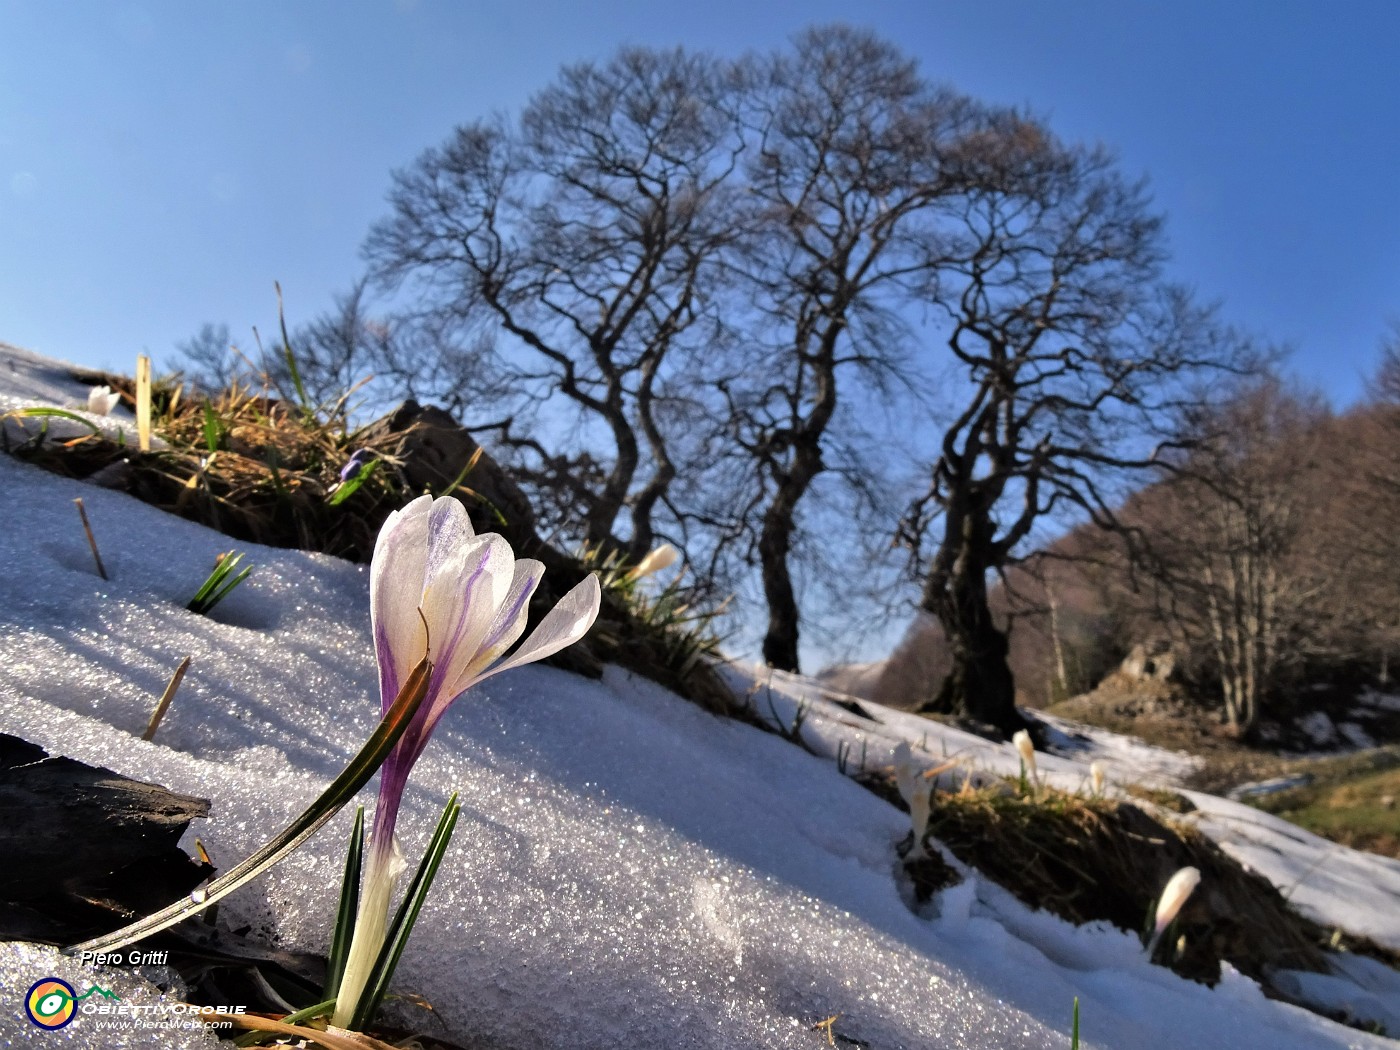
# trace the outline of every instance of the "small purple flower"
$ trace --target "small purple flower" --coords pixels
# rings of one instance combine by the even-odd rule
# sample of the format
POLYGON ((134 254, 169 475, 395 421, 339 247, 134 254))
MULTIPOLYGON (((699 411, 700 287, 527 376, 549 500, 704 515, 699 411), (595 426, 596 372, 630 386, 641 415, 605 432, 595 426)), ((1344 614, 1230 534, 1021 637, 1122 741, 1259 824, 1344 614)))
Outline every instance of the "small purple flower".
POLYGON ((370 449, 362 448, 355 451, 339 473, 339 479, 342 484, 349 481, 360 473, 374 458, 374 454, 370 449))
POLYGON ((530 599, 544 573, 541 562, 516 558, 507 540, 496 534, 475 535, 463 505, 452 497, 437 499, 424 495, 389 516, 381 530, 371 564, 371 619, 380 677, 382 709, 387 712, 412 669, 426 652, 432 666, 427 694, 406 731, 383 764, 361 905, 332 1023, 343 1027, 352 1015, 386 933, 389 901, 402 862, 393 843, 396 817, 409 774, 445 711, 471 686, 499 672, 542 659, 581 639, 596 619, 601 599, 598 578, 591 574, 560 600, 510 658, 500 659, 524 631, 530 599))

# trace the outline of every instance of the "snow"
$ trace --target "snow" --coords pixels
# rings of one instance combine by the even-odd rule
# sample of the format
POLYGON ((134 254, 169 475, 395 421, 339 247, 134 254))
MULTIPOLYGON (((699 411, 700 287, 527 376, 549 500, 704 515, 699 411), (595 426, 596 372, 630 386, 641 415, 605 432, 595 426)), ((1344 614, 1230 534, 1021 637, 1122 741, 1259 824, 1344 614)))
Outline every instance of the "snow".
MULTIPOLYGON (((0 431, 12 446, 34 438, 42 432, 48 440, 66 440, 85 436, 96 431, 114 440, 137 444, 135 418, 129 409, 119 406, 107 417, 88 412, 89 385, 73 378, 74 367, 4 343, 0 343, 0 431), (57 407, 87 422, 61 417, 20 418, 11 414, 28 407, 57 407)), ((167 447, 163 440, 153 436, 152 449, 167 447)))
MULTIPOLYGON (((1079 928, 1021 905, 1009 893, 949 858, 968 877, 917 914, 909 905, 895 848, 909 819, 836 770, 888 764, 902 741, 929 767, 956 759, 945 779, 1016 773, 1014 750, 908 714, 863 704, 876 720, 860 718, 814 682, 747 667, 724 668, 759 716, 799 726, 814 754, 746 725, 717 718, 642 679, 611 667, 599 682, 532 665, 484 682, 449 711, 413 776, 399 825, 407 855, 418 857, 448 793, 461 792, 462 820, 396 981, 432 1002, 437 1019, 404 1008, 407 1022, 493 1047, 813 1048, 828 1045, 814 1025, 838 1013, 834 1032, 881 1050, 1068 1047, 1072 999, 1080 997, 1085 1048, 1373 1048, 1394 1044, 1265 997, 1254 982, 1231 971, 1214 991, 1145 963, 1136 938, 1100 924, 1079 928)), ((230 539, 113 492, 54 476, 0 455, 0 489, 8 497, 0 551, 0 727, 48 749, 213 801, 211 817, 194 828, 222 869, 243 857, 307 805, 370 733, 378 704, 368 624, 368 569, 318 555, 239 544, 255 572, 210 618, 182 607, 230 539), (193 664, 153 743, 138 738, 168 675, 185 654, 193 664), (83 496, 112 581, 96 576, 71 500, 83 496)), ((1195 795, 1204 828, 1320 918, 1400 948, 1400 865, 1333 846, 1237 803, 1195 795)), ((156 1002, 171 975, 81 966, 47 948, 0 944, 0 1044, 115 1048, 212 1046, 208 1034, 99 1031, 85 1015, 58 1033, 33 1028, 19 1008, 25 989, 45 975, 112 988, 126 1003, 156 1002)), ((325 951, 349 820, 347 811, 279 867, 223 902, 224 917, 275 931, 286 948, 325 951)), ((1040 758, 1048 781, 1077 790, 1094 758, 1110 766, 1110 782, 1171 783, 1191 767, 1188 758, 1057 722, 1057 752, 1040 758)), ((1299 995, 1395 1016, 1395 972, 1358 964, 1323 981, 1301 976, 1299 995)), ((0 348, 0 386, 24 401, 73 404, 83 392, 62 388, 61 369, 0 348)))
POLYGON ((1326 713, 1319 711, 1315 711, 1298 720, 1297 727, 1316 746, 1325 746, 1335 742, 1337 731, 1335 725, 1326 713))
POLYGON ((1201 830, 1216 840, 1227 854, 1270 880, 1301 913, 1323 925, 1363 936, 1393 950, 1400 950, 1400 861, 1346 848, 1304 830, 1276 816, 1214 796, 1188 791, 1183 794, 1199 808, 1193 816, 1201 830))

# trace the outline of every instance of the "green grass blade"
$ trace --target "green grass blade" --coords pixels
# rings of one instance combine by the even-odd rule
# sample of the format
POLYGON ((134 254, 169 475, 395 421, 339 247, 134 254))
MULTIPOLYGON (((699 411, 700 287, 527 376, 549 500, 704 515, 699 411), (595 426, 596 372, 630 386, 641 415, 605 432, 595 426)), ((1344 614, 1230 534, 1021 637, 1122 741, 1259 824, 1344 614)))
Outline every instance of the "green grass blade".
POLYGON ((203 604, 221 580, 232 568, 231 562, 237 562, 243 555, 230 552, 218 560, 215 566, 195 594, 187 607, 194 611, 201 611, 203 604))
POLYGON ((207 449, 211 454, 217 452, 223 436, 223 427, 212 406, 206 402, 203 409, 203 432, 207 449))
POLYGON ((324 996, 333 1003, 338 994, 355 925, 358 908, 364 838, 364 807, 357 807, 348 848, 341 893, 329 956, 324 996))
POLYGON ((220 603, 230 593, 252 572, 252 565, 243 569, 243 571, 223 585, 205 601, 202 611, 207 613, 220 603))
POLYGON ((112 951, 134 943, 196 914, 253 879, 294 850, 328 821, 369 781, 402 735, 427 694, 431 665, 425 656, 415 667, 391 707, 361 750, 310 807, 277 836, 224 875, 213 881, 199 899, 178 901, 119 930, 64 949, 69 956, 83 952, 112 951))
POLYGON ((274 282, 278 301, 279 321, 285 358, 294 387, 299 399, 301 409, 307 419, 314 418, 314 408, 311 404, 302 380, 291 344, 285 320, 282 293, 279 282, 274 282))
POLYGON ((1072 1026, 1072 1039, 1071 1050, 1079 1050, 1080 1040, 1080 1007, 1079 998, 1076 996, 1073 1003, 1072 1026))
POLYGON ((80 424, 88 429, 94 434, 100 434, 100 428, 88 420, 83 418, 72 412, 57 408, 45 407, 32 407, 18 410, 15 414, 25 417, 51 417, 64 418, 80 424))
POLYGON ((251 572, 251 566, 247 568, 231 582, 225 583, 243 557, 243 553, 228 552, 216 565, 187 606, 190 611, 202 614, 207 613, 251 572))
POLYGON ((351 1030, 362 1031, 379 1009, 418 915, 430 889, 451 838, 461 808, 455 791, 448 801, 427 850, 398 910, 395 914, 384 943, 372 969, 351 1022, 351 1030))

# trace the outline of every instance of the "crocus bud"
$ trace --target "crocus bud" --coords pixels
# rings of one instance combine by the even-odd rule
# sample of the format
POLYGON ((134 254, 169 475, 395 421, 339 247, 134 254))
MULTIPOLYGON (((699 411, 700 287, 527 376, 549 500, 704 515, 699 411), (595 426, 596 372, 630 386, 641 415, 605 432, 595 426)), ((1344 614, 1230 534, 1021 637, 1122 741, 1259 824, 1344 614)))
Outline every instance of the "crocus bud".
POLYGON ((94 415, 106 416, 117 406, 120 400, 120 394, 111 390, 106 384, 90 388, 88 396, 88 411, 94 415))
POLYGON ((1094 797, 1102 797, 1106 783, 1106 773, 1101 763, 1097 761, 1090 763, 1090 772, 1094 797))
POLYGON ((1148 957, 1152 957, 1157 944, 1166 928, 1170 925, 1201 880, 1201 874, 1196 867, 1186 867, 1176 872, 1168 882, 1161 895, 1157 904, 1153 934, 1148 946, 1148 957))
POLYGON ((1024 765, 1025 774, 1032 780, 1036 779, 1037 771, 1034 747, 1029 734, 1026 730, 1019 730, 1013 736, 1012 740, 1024 765))
POLYGON ((634 581, 663 570, 672 565, 679 556, 677 550, 670 543, 665 543, 651 551, 631 570, 627 573, 625 578, 630 581, 634 581))
POLYGON ((907 742, 901 742, 894 754, 896 780, 901 796, 910 808, 911 821, 914 837, 914 841, 910 856, 922 855, 923 842, 931 812, 930 787, 913 761, 912 750, 907 742))

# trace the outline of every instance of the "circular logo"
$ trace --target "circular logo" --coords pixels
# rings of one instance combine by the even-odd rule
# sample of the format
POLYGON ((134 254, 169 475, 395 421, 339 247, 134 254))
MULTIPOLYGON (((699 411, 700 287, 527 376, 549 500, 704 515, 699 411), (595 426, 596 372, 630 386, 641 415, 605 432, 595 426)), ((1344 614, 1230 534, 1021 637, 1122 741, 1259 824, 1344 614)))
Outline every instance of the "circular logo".
POLYGON ((64 1027, 72 1021, 76 1013, 74 988, 63 980, 52 977, 47 977, 35 983, 28 991, 25 1001, 25 1009, 28 1017, 36 1025, 45 1029, 56 1029, 64 1027))

